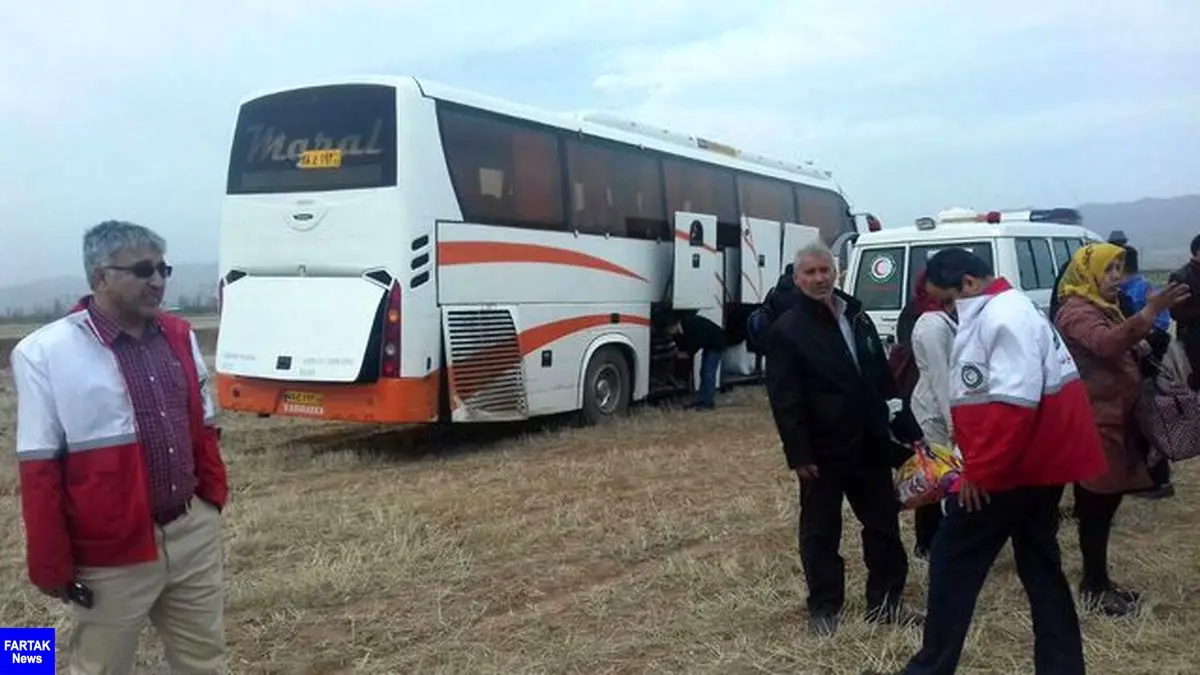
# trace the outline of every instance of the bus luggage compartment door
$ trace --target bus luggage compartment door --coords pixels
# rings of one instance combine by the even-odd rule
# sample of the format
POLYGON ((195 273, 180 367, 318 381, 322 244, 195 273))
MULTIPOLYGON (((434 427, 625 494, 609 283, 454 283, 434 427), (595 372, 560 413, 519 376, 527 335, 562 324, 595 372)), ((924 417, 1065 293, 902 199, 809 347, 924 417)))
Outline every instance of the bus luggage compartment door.
POLYGON ((761 303, 770 289, 776 284, 781 272, 780 252, 783 226, 779 222, 747 217, 742 222, 740 303, 755 304, 761 303))
POLYGON ((719 258, 716 247, 717 220, 715 216, 682 212, 676 212, 675 220, 674 260, 672 282, 672 306, 676 309, 703 309, 721 307, 724 289, 718 264, 719 258))

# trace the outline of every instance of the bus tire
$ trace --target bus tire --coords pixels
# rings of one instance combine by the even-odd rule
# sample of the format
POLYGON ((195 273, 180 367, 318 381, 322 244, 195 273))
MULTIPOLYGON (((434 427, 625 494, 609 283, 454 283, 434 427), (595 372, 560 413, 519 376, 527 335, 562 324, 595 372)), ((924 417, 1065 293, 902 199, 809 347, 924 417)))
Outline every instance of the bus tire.
POLYGON ((632 394, 632 382, 628 360, 620 350, 611 346, 605 346, 595 351, 588 364, 583 383, 583 404, 580 413, 581 421, 586 425, 599 425, 609 423, 627 414, 632 394))

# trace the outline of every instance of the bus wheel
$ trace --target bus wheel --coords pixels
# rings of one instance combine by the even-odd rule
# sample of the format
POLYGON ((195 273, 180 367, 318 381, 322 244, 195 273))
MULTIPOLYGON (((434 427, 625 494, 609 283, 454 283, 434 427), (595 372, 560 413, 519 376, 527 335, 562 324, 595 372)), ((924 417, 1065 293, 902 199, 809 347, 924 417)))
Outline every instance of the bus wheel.
POLYGON ((585 424, 592 425, 604 424, 627 413, 631 397, 631 381, 629 364, 623 354, 617 348, 605 346, 599 349, 591 358, 584 379, 583 404, 580 417, 585 424))

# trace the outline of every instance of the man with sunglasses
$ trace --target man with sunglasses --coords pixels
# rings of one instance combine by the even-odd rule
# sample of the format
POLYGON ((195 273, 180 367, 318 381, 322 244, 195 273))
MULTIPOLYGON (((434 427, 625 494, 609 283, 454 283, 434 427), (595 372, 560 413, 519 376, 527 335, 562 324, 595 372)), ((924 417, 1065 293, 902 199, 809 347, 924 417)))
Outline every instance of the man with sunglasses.
POLYGON ((141 625, 149 620, 162 640, 173 673, 219 673, 225 666, 224 605, 221 516, 228 490, 206 367, 189 323, 159 310, 171 267, 164 262, 165 240, 147 228, 126 222, 108 221, 89 229, 83 240, 85 270, 91 290, 67 315, 25 337, 10 356, 18 398, 17 443, 29 578, 44 594, 72 603, 73 633, 68 643, 71 673, 132 673, 141 625))

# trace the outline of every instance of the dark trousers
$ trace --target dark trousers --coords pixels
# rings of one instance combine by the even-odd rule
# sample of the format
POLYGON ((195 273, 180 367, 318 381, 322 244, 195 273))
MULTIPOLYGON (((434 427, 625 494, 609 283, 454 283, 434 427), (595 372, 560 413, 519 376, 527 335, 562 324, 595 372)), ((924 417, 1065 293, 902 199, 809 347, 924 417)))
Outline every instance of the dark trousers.
POLYGON ((916 508, 913 515, 916 544, 916 550, 926 552, 930 550, 942 518, 940 503, 934 503, 916 508))
POLYGON ((1114 517, 1123 499, 1122 494, 1106 494, 1092 492, 1075 483, 1073 491, 1083 571, 1082 588, 1088 591, 1101 592, 1107 589, 1112 583, 1108 574, 1108 548, 1114 517))
POLYGON ((722 361, 723 350, 708 348, 704 348, 701 355, 700 380, 697 399, 698 404, 704 407, 713 407, 715 403, 717 373, 722 361))
POLYGON ((995 559, 1008 539, 1012 539, 1016 568, 1030 604, 1033 625, 1035 674, 1042 675, 1073 675, 1086 673, 1079 622, 1072 595, 1063 570, 1057 536, 1058 507, 1063 491, 1062 486, 1021 488, 990 494, 991 500, 982 510, 969 514, 952 495, 946 500, 946 512, 936 536, 930 558, 928 608, 922 647, 903 672, 913 675, 950 675, 956 671, 979 593, 995 559))
POLYGON ((1184 350, 1192 370, 1189 380, 1190 387, 1194 390, 1200 390, 1200 326, 1177 327, 1178 336, 1184 346, 1184 350))
POLYGON ((881 462, 834 460, 819 464, 820 478, 800 482, 799 550, 808 588, 808 610, 814 614, 835 614, 842 610, 845 598, 844 560, 839 554, 842 532, 842 503, 845 496, 862 528, 861 532, 864 561, 867 568, 866 596, 868 611, 898 605, 907 578, 908 562, 900 534, 899 519, 900 504, 896 498, 890 468, 881 462))

